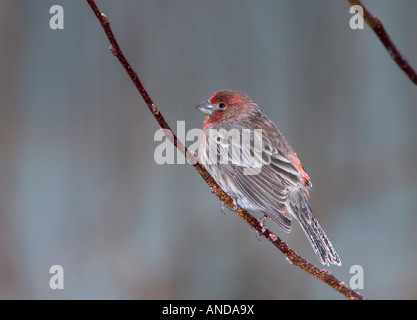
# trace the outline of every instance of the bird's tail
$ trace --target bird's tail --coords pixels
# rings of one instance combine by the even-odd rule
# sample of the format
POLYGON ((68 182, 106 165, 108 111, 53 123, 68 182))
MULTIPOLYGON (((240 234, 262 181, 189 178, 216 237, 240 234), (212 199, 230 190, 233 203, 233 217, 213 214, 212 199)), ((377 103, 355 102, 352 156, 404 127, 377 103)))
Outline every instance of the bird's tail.
POLYGON ((294 192, 289 195, 289 203, 293 214, 300 224, 311 244, 317 256, 323 265, 327 265, 332 264, 341 265, 341 261, 332 244, 321 227, 318 221, 315 217, 307 198, 307 194, 303 191, 299 192, 294 192))

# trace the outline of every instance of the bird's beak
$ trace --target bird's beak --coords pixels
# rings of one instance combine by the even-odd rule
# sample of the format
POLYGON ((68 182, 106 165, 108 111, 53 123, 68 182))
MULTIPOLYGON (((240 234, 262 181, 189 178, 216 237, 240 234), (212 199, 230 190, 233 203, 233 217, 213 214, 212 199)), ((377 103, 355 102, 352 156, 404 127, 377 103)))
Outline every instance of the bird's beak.
POLYGON ((196 106, 196 110, 197 109, 207 116, 210 116, 215 110, 214 111, 214 106, 209 103, 209 101, 205 101, 196 106))

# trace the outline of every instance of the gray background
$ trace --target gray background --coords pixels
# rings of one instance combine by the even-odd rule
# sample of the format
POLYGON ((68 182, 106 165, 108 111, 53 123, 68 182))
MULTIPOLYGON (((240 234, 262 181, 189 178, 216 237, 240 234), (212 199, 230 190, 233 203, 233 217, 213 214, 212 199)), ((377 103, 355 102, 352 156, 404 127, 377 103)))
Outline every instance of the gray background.
MULTIPOLYGON (((116 58, 109 52, 107 39, 86 1, 0 0, 0 298, 51 299, 120 299, 343 299, 340 294, 286 261, 285 257, 264 240, 258 241, 247 225, 233 213, 222 215, 218 201, 192 166, 183 164, 157 165, 154 160, 156 123, 116 58), (49 289, 49 267, 56 264, 62 265, 65 273, 65 290, 49 289), (64 6, 64 30, 51 30, 49 9, 54 3, 64 6)), ((298 1, 280 0, 246 1, 242 0, 108 1, 98 1, 99 8, 109 16, 113 30, 125 54, 170 125, 176 130, 176 120, 185 121, 186 130, 202 127, 203 116, 193 107, 219 89, 230 88, 248 93, 278 126, 297 152, 313 183, 311 201, 316 214, 342 259, 343 266, 328 268, 340 279, 349 284, 351 265, 361 265, 364 270, 364 294, 372 298, 397 299, 417 298, 416 251, 417 171, 417 89, 398 68, 370 29, 354 30, 349 29, 349 3, 344 0, 298 1)), ((382 18, 387 30, 406 57, 417 67, 416 19, 417 1, 376 0, 364 2, 372 12, 382 18)), ((288 236, 269 223, 272 228, 300 254, 315 264, 319 263, 299 226, 288 236)))

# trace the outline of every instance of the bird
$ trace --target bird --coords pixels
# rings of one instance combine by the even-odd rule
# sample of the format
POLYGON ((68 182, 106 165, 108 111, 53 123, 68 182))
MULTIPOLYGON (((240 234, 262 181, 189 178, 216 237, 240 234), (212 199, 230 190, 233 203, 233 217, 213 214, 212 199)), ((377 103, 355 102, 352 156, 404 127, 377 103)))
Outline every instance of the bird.
POLYGON ((293 218, 298 221, 320 262, 324 265, 334 264, 340 266, 341 261, 336 251, 317 220, 309 202, 309 191, 312 186, 309 176, 304 169, 296 153, 276 126, 267 116, 263 114, 260 108, 249 96, 244 93, 232 90, 221 90, 211 95, 209 99, 199 104, 195 107, 205 115, 199 149, 199 160, 220 187, 234 200, 235 204, 246 210, 254 210, 263 214, 262 224, 268 217, 288 234, 291 230, 293 218), (261 133, 256 136, 256 132, 261 133))

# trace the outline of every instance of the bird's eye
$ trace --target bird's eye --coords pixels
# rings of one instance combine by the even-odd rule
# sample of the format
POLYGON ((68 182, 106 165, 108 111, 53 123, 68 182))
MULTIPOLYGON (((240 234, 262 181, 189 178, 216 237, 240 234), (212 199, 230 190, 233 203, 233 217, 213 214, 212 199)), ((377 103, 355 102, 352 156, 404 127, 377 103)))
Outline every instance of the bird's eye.
POLYGON ((219 105, 219 109, 220 107, 222 109, 226 107, 225 103, 220 103, 219 105))

